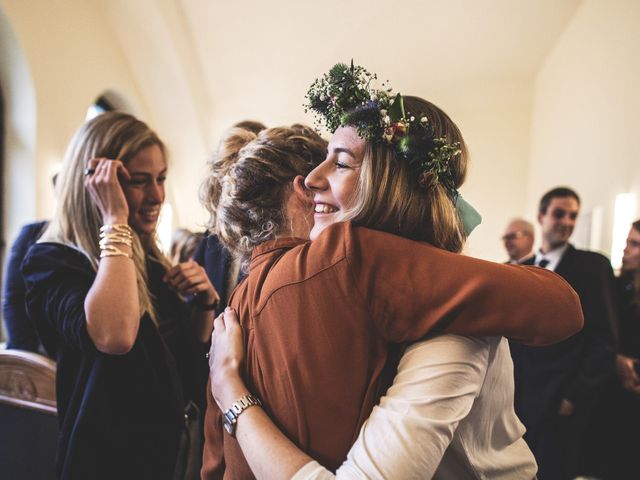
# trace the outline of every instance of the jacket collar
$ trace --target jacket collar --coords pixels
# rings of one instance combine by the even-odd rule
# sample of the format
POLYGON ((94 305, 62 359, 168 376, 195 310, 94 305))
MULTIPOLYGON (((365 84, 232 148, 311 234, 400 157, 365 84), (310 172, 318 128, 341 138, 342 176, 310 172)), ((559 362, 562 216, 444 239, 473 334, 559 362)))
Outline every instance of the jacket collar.
POLYGON ((285 249, 289 249, 307 242, 310 241, 294 237, 285 237, 265 242, 253 248, 251 259, 252 262, 259 257, 277 250, 285 249))

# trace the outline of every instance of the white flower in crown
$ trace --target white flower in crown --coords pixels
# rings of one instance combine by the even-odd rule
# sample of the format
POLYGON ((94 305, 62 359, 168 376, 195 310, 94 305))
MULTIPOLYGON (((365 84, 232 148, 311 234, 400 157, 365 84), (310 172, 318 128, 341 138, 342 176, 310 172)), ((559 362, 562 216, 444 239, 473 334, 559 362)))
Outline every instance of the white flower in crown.
POLYGON ((424 125, 426 125, 428 122, 428 118, 426 116, 422 116, 424 117, 421 117, 420 122, 424 125))
POLYGON ((390 143, 392 142, 394 136, 394 132, 393 128, 387 126, 384 130, 382 137, 385 142, 390 143))

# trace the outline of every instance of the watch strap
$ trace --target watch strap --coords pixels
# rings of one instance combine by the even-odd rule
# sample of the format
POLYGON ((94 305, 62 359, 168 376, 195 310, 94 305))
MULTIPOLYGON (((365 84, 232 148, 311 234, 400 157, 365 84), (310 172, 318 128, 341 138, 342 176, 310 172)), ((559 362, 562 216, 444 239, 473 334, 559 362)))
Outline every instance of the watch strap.
POLYGON ((262 402, 258 398, 251 394, 247 394, 235 401, 224 413, 224 425, 227 431, 231 436, 235 436, 235 429, 238 417, 248 408, 252 406, 262 406, 262 402))

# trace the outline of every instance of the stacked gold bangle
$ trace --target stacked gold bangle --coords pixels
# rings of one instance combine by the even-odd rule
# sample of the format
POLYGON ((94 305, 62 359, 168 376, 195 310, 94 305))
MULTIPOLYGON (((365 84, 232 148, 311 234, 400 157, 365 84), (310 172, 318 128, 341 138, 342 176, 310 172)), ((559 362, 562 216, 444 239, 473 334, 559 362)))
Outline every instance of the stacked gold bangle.
POLYGON ((101 251, 100 258, 119 256, 125 256, 132 259, 132 254, 127 253, 116 246, 118 244, 132 247, 132 232, 130 226, 126 224, 105 224, 100 229, 100 239, 99 244, 101 251))

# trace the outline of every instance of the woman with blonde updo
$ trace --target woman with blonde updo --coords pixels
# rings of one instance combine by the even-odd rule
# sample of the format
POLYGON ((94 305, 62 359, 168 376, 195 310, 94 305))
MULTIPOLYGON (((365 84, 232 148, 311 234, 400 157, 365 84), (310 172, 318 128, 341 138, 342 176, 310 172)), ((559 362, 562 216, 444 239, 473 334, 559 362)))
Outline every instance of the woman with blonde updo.
MULTIPOLYGON (((217 149, 207 164, 209 173, 201 188, 201 200, 210 213, 210 225, 215 228, 215 218, 216 212, 213 206, 217 205, 222 188, 221 181, 236 161, 239 150, 246 144, 257 138, 258 134, 267 128, 262 124, 254 121, 244 121, 236 124, 224 133, 217 149)), ((194 255, 194 260, 204 267, 214 286, 221 296, 221 300, 216 311, 220 313, 227 304, 230 295, 238 282, 244 275, 240 267, 241 262, 238 256, 232 256, 227 248, 220 241, 217 235, 211 233, 202 241, 194 255)), ((297 132, 300 137, 304 139, 312 153, 312 164, 299 173, 303 175, 324 159, 327 143, 311 129, 302 125, 292 125, 291 133, 297 132)))
MULTIPOLYGON (((373 436, 364 427, 347 473, 379 478, 429 478, 442 461, 450 478, 466 478, 469 466, 491 478, 534 478, 536 465, 522 438, 523 428, 513 413, 508 347, 499 334, 537 345, 557 341, 575 332, 582 324, 581 308, 574 292, 559 277, 540 269, 504 266, 458 255, 466 235, 451 193, 462 184, 466 171, 466 149, 459 130, 443 111, 418 98, 406 102, 406 119, 426 117, 434 129, 430 138, 416 138, 413 147, 417 157, 448 164, 447 169, 426 170, 388 145, 364 137, 363 119, 373 118, 370 113, 341 124, 332 137, 325 160, 307 175, 304 187, 299 177, 278 189, 279 206, 268 193, 275 186, 273 172, 292 162, 289 144, 266 132, 239 152, 237 163, 225 178, 215 218, 222 240, 233 250, 250 257, 249 275, 237 288, 229 303, 237 312, 240 323, 228 312, 216 319, 210 360, 212 392, 206 418, 203 478, 304 478, 327 474, 312 458, 333 471, 341 464, 370 413, 373 436), (435 331, 477 336, 441 335, 413 345, 404 353, 384 410, 371 411, 391 382, 403 346, 435 331), (452 442, 457 423, 469 416, 473 425, 486 421, 491 426, 475 441, 471 425, 452 442), (303 230, 314 216, 309 243, 303 230), (262 208, 266 197, 270 208, 262 208)), ((343 99, 330 95, 326 112, 335 111, 343 99)), ((386 116, 376 104, 374 125, 386 116)), ((351 94, 342 79, 340 93, 351 94)), ((362 101, 361 91, 352 96, 362 101)))
POLYGON ((31 248, 22 265, 27 290, 26 305, 47 351, 57 359, 57 402, 60 431, 57 456, 57 477, 63 479, 158 479, 193 478, 199 467, 198 431, 188 439, 188 427, 198 427, 197 410, 191 402, 203 397, 206 374, 203 346, 210 335, 217 295, 201 267, 182 264, 172 267, 157 246, 156 229, 165 193, 167 157, 163 143, 148 126, 127 113, 111 112, 98 116, 82 126, 71 141, 57 183, 58 204, 55 215, 38 243, 31 248), (196 296, 191 319, 180 296, 196 296))
POLYGON ((299 238, 307 238, 312 224, 309 213, 310 202, 309 193, 304 190, 303 177, 322 162, 326 154, 327 142, 309 127, 297 123, 289 127, 272 128, 262 132, 252 141, 247 142, 239 151, 236 161, 221 178, 219 198, 211 217, 220 238, 236 257, 241 259, 246 271, 249 259, 255 247, 267 241, 281 237, 283 230, 299 238), (287 216, 288 201, 294 203, 291 208, 304 214, 287 216), (294 190, 302 192, 301 196, 291 195, 294 190))

